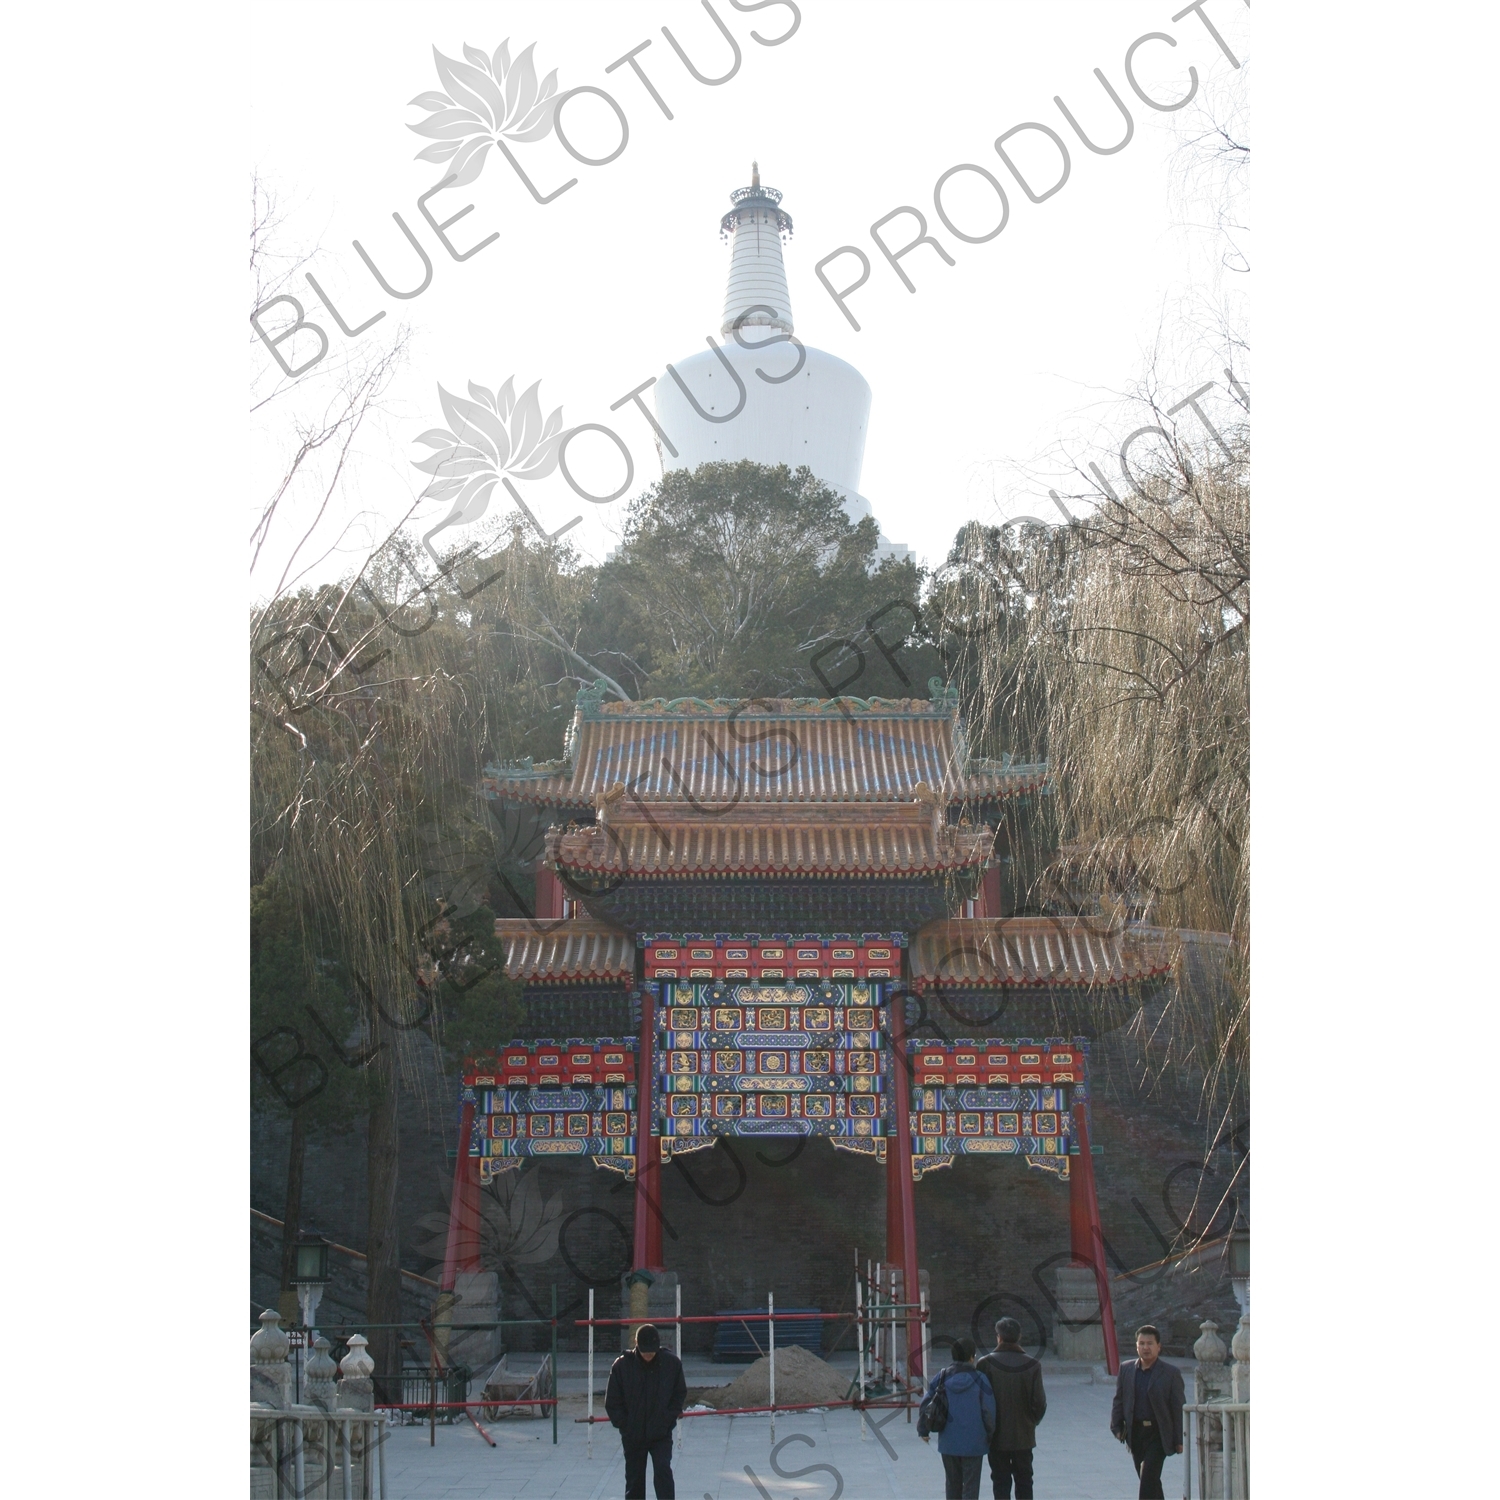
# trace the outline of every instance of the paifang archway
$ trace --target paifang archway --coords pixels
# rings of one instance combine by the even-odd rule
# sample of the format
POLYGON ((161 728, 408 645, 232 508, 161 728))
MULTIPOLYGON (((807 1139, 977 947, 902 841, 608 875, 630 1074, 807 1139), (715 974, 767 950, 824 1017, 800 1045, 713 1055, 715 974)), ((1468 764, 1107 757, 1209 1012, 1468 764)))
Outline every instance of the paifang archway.
MULTIPOLYGON (((1001 802, 1043 792, 1047 769, 969 757, 955 693, 934 679, 931 700, 681 700, 605 705, 600 688, 581 693, 563 762, 486 768, 486 794, 549 819, 533 913, 497 922, 508 965, 541 1021, 578 1015, 566 992, 594 997, 596 1013, 631 1019, 612 1033, 523 1042, 467 1064, 444 1289, 477 1263, 480 1184, 527 1157, 582 1157, 634 1179, 633 1269, 663 1270, 659 1177, 664 1163, 727 1138, 822 1137, 887 1174, 887 1261, 918 1285, 914 1186, 961 1155, 982 1155, 1052 1172, 1069 1187, 1072 1260, 1094 1267, 1110 1368, 1118 1365, 1088 1131, 1087 1037, 907 1039, 907 1006, 942 991, 1070 994, 1082 1003, 1165 972, 1170 958, 1150 937, 1067 917, 1006 917, 992 816, 1001 802)), ((908 1369, 921 1375, 920 1329, 910 1322, 908 1369)))

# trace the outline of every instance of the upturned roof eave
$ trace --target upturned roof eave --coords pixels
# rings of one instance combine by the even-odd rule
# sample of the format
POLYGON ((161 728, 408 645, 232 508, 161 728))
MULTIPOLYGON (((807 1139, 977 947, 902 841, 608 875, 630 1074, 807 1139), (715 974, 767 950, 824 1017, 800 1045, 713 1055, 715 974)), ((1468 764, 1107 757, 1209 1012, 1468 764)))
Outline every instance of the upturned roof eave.
MULTIPOLYGON (((593 794, 577 789, 571 781, 542 782, 538 779, 523 777, 512 779, 486 775, 481 785, 485 797, 589 811, 595 807, 593 794)), ((969 779, 940 788, 938 794, 943 806, 952 807, 966 803, 1001 802, 1046 790, 1051 776, 1045 771, 1037 775, 1020 777, 1012 784, 1001 785, 969 779)), ((743 797, 743 805, 800 807, 861 805, 898 806, 911 800, 909 793, 903 790, 856 792, 843 796, 820 794, 784 794, 774 797, 743 797)), ((668 795, 631 793, 632 801, 647 808, 692 808, 694 799, 682 794, 668 795)))
POLYGON ((876 868, 807 866, 770 869, 703 869, 623 870, 618 866, 594 866, 556 861, 554 867, 576 876, 620 878, 629 881, 712 881, 764 879, 771 880, 815 877, 821 879, 903 879, 936 877, 981 863, 982 859, 969 862, 916 867, 880 867, 876 868))
POLYGON ((733 800, 756 806, 891 805, 922 794, 945 806, 1005 801, 1049 790, 1050 772, 1046 762, 1013 763, 1008 755, 993 759, 970 755, 956 691, 934 678, 930 698, 653 699, 633 702, 605 702, 602 681, 579 692, 562 759, 536 763, 529 758, 486 765, 482 785, 486 796, 526 804, 586 809, 624 793, 645 808, 674 808, 733 800), (792 753, 773 775, 759 761, 763 732, 747 738, 741 729, 791 731, 792 753))
POLYGON ((1170 943, 1128 928, 1100 930, 1086 919, 1062 917, 1015 917, 1011 918, 943 918, 928 924, 915 935, 911 946, 912 985, 916 989, 1069 989, 1097 991, 1159 979, 1172 971, 1174 960, 1170 943))
POLYGON ((496 918, 494 932, 504 945, 507 977, 522 983, 632 983, 635 969, 635 943, 624 928, 593 918, 496 918))

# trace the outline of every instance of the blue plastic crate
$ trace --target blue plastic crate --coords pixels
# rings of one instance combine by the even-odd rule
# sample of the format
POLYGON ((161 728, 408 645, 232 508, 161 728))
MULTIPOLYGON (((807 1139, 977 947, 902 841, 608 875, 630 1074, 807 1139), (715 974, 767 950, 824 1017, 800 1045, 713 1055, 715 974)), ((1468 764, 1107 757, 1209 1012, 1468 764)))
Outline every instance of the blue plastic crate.
MULTIPOLYGON (((769 1327, 765 1308, 720 1310, 718 1316, 737 1320, 717 1324, 712 1357, 715 1362, 752 1362, 766 1352, 769 1346, 769 1327)), ((787 1323, 778 1318, 776 1325, 776 1347, 800 1346, 815 1354, 821 1354, 824 1324, 812 1318, 787 1323)), ((822 1309, 814 1307, 778 1308, 778 1313, 818 1313, 822 1309)))

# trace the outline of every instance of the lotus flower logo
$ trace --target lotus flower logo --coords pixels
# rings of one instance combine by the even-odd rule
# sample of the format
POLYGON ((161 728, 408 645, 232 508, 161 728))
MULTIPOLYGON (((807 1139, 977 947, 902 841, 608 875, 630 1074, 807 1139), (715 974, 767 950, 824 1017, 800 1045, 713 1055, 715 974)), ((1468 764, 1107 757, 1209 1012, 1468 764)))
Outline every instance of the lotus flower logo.
POLYGON ((434 476, 420 498, 451 500, 452 510, 423 540, 432 556, 431 538, 447 527, 471 523, 484 515, 493 489, 505 474, 521 480, 539 480, 554 472, 566 434, 561 406, 543 420, 537 381, 516 399, 513 376, 495 393, 469 382, 470 401, 453 395, 439 386, 439 398, 449 429, 431 429, 415 440, 437 451, 413 466, 434 476))
MULTIPOLYGON (((556 1255, 564 1202, 562 1193, 543 1199, 536 1171, 510 1171, 496 1178, 479 1196, 479 1223, 468 1226, 468 1233, 478 1232, 481 1261, 487 1268, 544 1263, 556 1255)), ((431 1235, 417 1250, 428 1259, 442 1263, 446 1253, 449 1217, 447 1213, 428 1213, 417 1220, 417 1226, 431 1235)), ((451 1194, 451 1184, 443 1182, 444 1195, 451 1194)))
POLYGON ((456 175, 451 187, 466 185, 478 178, 490 148, 502 138, 515 142, 532 142, 544 138, 553 128, 558 99, 555 69, 538 86, 531 45, 512 62, 507 39, 490 56, 465 44, 462 49, 467 62, 449 59, 434 48, 435 66, 447 93, 423 92, 409 103, 429 111, 428 119, 407 128, 434 141, 414 159, 445 164, 443 176, 456 175))

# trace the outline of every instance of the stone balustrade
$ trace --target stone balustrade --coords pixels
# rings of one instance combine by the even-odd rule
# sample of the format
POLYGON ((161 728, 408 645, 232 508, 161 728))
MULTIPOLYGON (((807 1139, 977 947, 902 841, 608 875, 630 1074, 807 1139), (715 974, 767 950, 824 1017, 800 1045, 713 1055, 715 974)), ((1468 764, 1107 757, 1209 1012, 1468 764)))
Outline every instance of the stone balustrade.
POLYGON ((1184 1435, 1188 1450, 1188 1490, 1203 1500, 1239 1500, 1248 1494, 1249 1454, 1249 1319, 1243 1314, 1229 1347, 1218 1334, 1218 1324, 1210 1320, 1200 1323, 1201 1333, 1195 1345, 1195 1401, 1186 1409, 1184 1435))
POLYGON ((260 1315, 260 1328, 251 1338, 250 1500, 280 1500, 284 1497, 342 1496, 349 1500, 385 1500, 384 1445, 387 1434, 387 1414, 373 1410, 373 1366, 364 1336, 352 1334, 344 1360, 335 1367, 327 1338, 317 1336, 304 1371, 304 1402, 295 1401, 294 1372, 288 1358, 291 1342, 281 1325, 280 1313, 268 1309, 260 1315))

